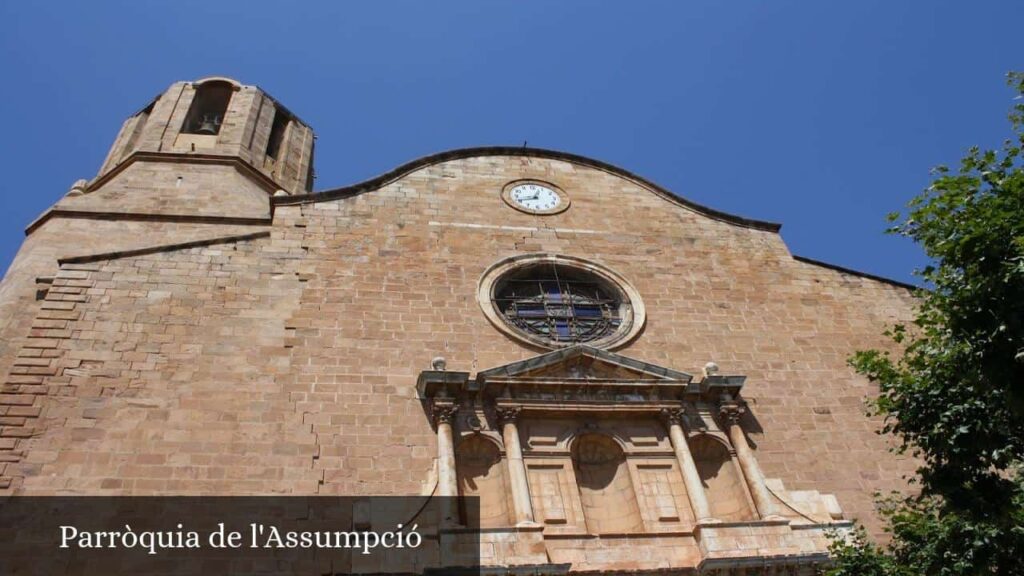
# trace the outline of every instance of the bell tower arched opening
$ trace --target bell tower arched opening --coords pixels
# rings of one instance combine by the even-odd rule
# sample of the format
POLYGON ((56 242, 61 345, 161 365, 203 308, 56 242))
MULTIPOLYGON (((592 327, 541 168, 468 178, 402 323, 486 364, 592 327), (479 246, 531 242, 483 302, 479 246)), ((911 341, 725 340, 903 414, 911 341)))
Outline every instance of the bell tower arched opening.
POLYGON ((198 85, 183 126, 181 132, 188 134, 215 135, 219 134, 235 87, 227 81, 211 80, 198 85))

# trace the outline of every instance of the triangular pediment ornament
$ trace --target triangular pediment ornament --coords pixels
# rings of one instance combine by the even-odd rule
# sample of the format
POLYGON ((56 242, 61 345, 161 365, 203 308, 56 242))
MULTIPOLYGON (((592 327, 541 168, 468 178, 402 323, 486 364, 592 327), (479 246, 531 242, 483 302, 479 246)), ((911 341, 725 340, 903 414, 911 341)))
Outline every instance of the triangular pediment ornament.
POLYGON ((491 380, 585 380, 608 381, 666 381, 688 383, 693 379, 690 374, 678 371, 585 345, 572 346, 483 371, 477 374, 477 381, 484 382, 491 380))
POLYGON ((576 345, 482 371, 473 376, 468 373, 434 369, 422 372, 416 382, 419 397, 437 402, 452 403, 472 398, 485 404, 513 405, 535 409, 579 409, 584 405, 592 409, 621 409, 656 411, 675 408, 683 401, 716 400, 724 393, 729 399, 736 397, 745 380, 744 376, 707 375, 697 383, 689 374, 586 345, 576 345))

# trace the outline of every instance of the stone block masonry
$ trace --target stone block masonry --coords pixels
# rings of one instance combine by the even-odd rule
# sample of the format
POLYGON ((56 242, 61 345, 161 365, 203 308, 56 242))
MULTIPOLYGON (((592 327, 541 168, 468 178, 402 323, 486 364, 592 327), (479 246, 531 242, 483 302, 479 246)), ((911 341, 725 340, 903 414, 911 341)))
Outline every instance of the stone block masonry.
MULTIPOLYGON (((74 190, 34 226, 0 289, 0 494, 426 495, 464 490, 451 462, 437 462, 483 432, 470 409, 453 412, 449 435, 416 389, 417 377, 441 356, 451 372, 475 373, 540 356, 548 349, 514 338, 487 319, 478 300, 481 278, 494 263, 518 255, 559 255, 592 262, 626 279, 646 306, 646 323, 634 338, 616 344, 615 354, 694 375, 712 360, 726 373, 745 375, 742 418, 719 422, 720 436, 743 467, 710 477, 693 442, 693 416, 680 413, 664 429, 618 426, 640 435, 638 452, 663 450, 618 471, 616 491, 628 486, 661 508, 635 510, 640 523, 676 522, 664 535, 571 533, 570 527, 551 525, 533 510, 569 488, 570 469, 548 474, 564 437, 534 442, 542 424, 508 425, 491 435, 500 459, 516 461, 487 485, 508 487, 508 501, 487 506, 487 516, 512 525, 481 546, 492 564, 568 563, 576 570, 729 568, 742 558, 820 558, 825 540, 797 535, 800 516, 857 518, 880 535, 872 494, 907 489, 903 477, 915 469, 914 461, 894 455, 862 404, 876 389, 846 365, 854 350, 890 345, 881 334, 889 324, 910 320, 916 300, 905 286, 791 256, 774 225, 731 216, 683 200, 637 176, 595 160, 534 149, 473 149, 428 156, 368 182, 315 194, 303 194, 312 156, 312 132, 255 87, 238 87, 219 135, 177 135, 192 105, 177 97, 197 87, 178 83, 124 129, 98 179, 74 190), (500 195, 510 181, 548 182, 572 199, 567 211, 539 216, 511 208, 500 195), (275 113, 289 114, 278 158, 265 157, 275 113), (752 513, 717 527, 702 521, 750 505, 752 513), (638 541, 651 548, 645 564, 630 563, 638 541), (724 485, 737 496, 731 500, 714 499, 724 485), (210 143, 207 150, 192 151, 191 142, 210 143)), ((485 466, 488 445, 478 445, 476 465, 485 466)))

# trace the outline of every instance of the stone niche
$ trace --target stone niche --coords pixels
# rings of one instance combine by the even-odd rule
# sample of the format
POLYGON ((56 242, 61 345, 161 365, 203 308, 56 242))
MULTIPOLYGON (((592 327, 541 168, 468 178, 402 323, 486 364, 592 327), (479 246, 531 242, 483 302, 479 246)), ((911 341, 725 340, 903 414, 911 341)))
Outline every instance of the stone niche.
MULTIPOLYGON (((787 491, 779 479, 764 479, 742 426, 746 406, 740 395, 745 376, 706 374, 697 382, 689 374, 580 344, 475 374, 431 369, 420 374, 416 388, 438 433, 437 495, 480 498, 481 557, 487 566, 530 566, 544 572, 603 570, 650 571, 676 569, 698 573, 808 573, 827 559, 828 532, 850 529, 834 497, 813 491, 787 491)), ((452 510, 446 529, 459 534, 463 512, 452 510)))

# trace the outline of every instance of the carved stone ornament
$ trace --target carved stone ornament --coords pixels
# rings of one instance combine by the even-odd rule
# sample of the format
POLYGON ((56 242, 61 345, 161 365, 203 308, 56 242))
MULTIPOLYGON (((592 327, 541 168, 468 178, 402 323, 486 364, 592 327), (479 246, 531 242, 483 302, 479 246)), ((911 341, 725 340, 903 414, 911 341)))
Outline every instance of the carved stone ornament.
POLYGON ((497 407, 495 411, 499 424, 503 425, 510 422, 514 423, 519 418, 522 408, 518 406, 510 406, 506 407, 497 407))
POLYGON ((746 412, 746 408, 743 402, 734 399, 730 397, 724 397, 719 405, 719 415, 726 423, 733 424, 737 423, 741 417, 746 412))
POLYGON ((432 408, 432 414, 436 425, 445 424, 451 424, 459 408, 455 404, 443 403, 439 403, 435 402, 432 408))
POLYGON ((682 407, 677 408, 663 408, 661 411, 661 416, 667 426, 677 425, 684 426, 686 422, 686 410, 682 407))

